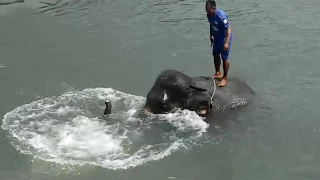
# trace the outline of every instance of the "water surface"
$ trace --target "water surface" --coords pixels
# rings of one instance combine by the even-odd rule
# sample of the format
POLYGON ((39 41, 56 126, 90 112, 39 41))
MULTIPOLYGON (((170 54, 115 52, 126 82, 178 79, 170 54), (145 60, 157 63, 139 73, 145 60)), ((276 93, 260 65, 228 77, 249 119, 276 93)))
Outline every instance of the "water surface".
MULTIPOLYGON (((214 122, 209 125, 201 123, 196 116, 185 114, 185 120, 174 121, 169 128, 164 124, 154 127, 149 133, 147 124, 137 127, 131 124, 127 127, 133 132, 135 128, 144 132, 143 142, 131 135, 132 141, 150 144, 162 143, 164 150, 178 139, 164 139, 163 131, 169 131, 168 137, 177 136, 187 142, 189 137, 197 137, 163 157, 129 167, 119 165, 117 170, 101 164, 79 166, 76 161, 73 166, 65 159, 66 164, 62 165, 44 158, 35 158, 36 154, 26 154, 16 148, 23 147, 25 151, 29 146, 16 146, 25 141, 12 137, 12 131, 0 129, 0 179, 20 180, 31 179, 128 179, 132 180, 151 179, 167 179, 172 176, 178 179, 223 179, 228 180, 263 179, 267 180, 272 179, 310 180, 319 179, 319 117, 318 94, 319 84, 319 47, 320 39, 319 2, 314 0, 306 1, 269 1, 229 0, 217 3, 219 7, 227 11, 235 37, 232 47, 230 76, 238 77, 247 82, 257 93, 257 98, 251 107, 217 115, 214 122), (206 132, 200 136, 195 135, 205 129, 206 132)), ((62 95, 71 91, 88 92, 88 88, 94 89, 73 105, 80 108, 81 113, 85 113, 85 117, 80 117, 76 123, 64 126, 65 130, 73 135, 77 132, 90 139, 77 139, 73 142, 90 142, 95 139, 110 141, 109 145, 101 143, 97 146, 86 146, 93 157, 92 162, 98 162, 96 154, 105 155, 108 149, 118 150, 109 137, 98 133, 105 131, 100 127, 107 127, 85 118, 97 111, 102 104, 92 102, 103 93, 95 88, 108 88, 125 93, 125 98, 135 94, 133 100, 138 103, 142 101, 160 71, 169 68, 180 70, 192 76, 213 74, 213 60, 211 56, 208 25, 204 9, 204 1, 108 1, 62 1, 27 1, 23 3, 0 6, 0 96, 1 102, 0 115, 5 121, 7 112, 12 112, 16 108, 45 98, 60 99, 62 95)), ((53 138, 69 149, 79 148, 79 144, 71 144, 58 138, 58 127, 52 131, 46 130, 44 125, 40 124, 38 132, 43 128, 44 137, 53 138)), ((71 155, 80 158, 89 156, 72 150, 71 155)), ((30 132, 27 126, 18 126, 18 132, 30 132)), ((34 145, 38 142, 46 142, 40 140, 24 143, 34 145)), ((37 121, 53 116, 43 115, 37 121)), ((76 98, 78 94, 73 93, 72 97, 76 98)), ((76 138, 84 136, 70 136, 76 138)))

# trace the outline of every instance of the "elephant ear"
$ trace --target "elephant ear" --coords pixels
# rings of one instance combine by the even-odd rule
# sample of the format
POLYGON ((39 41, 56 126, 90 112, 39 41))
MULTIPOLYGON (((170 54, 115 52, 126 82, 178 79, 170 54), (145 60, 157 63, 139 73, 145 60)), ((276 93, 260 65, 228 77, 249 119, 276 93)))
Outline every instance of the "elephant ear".
POLYGON ((192 85, 189 85, 190 88, 195 90, 198 91, 203 92, 208 91, 206 89, 199 87, 196 86, 191 84, 192 85))

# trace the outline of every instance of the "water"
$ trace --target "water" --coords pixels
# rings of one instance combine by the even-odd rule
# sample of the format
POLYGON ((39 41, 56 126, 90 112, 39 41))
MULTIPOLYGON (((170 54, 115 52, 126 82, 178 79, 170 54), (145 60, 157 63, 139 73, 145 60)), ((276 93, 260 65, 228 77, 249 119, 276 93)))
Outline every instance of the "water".
POLYGON ((143 103, 145 96, 159 72, 167 68, 180 70, 192 76, 213 74, 213 66, 203 1, 73 1, 63 0, 55 4, 51 1, 44 3, 30 0, 23 3, 0 6, 0 90, 2 126, 0 130, 0 177, 5 180, 46 179, 161 179, 230 179, 277 179, 308 180, 319 179, 319 129, 318 114, 319 62, 320 27, 318 1, 313 0, 307 1, 260 1, 238 0, 218 2, 218 6, 226 11, 230 19, 235 38, 232 45, 230 75, 238 77, 247 82, 258 94, 253 106, 217 115, 213 122, 207 124, 190 112, 184 112, 183 116, 171 115, 164 117, 156 124, 148 120, 135 119, 132 115, 139 103, 143 103), (109 124, 97 117, 103 106, 102 98, 111 96, 118 104, 119 112, 109 124), (36 109, 51 106, 44 111, 36 109))

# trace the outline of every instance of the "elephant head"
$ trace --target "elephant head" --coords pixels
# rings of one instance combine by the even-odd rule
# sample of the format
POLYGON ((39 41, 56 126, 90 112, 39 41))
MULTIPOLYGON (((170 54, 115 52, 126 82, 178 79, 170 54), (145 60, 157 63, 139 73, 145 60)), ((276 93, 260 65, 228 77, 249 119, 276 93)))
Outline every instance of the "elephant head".
POLYGON ((211 97, 206 89, 201 88, 193 85, 188 86, 192 89, 191 93, 189 96, 189 97, 184 105, 184 109, 188 109, 189 110, 194 111, 198 114, 202 115, 207 114, 210 110, 212 106, 211 101, 211 97))

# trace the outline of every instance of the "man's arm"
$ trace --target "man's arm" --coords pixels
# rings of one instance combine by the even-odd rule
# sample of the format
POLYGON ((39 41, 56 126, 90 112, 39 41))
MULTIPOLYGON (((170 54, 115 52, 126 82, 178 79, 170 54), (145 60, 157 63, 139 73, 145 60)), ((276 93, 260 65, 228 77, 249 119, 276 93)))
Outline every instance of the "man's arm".
POLYGON ((212 26, 209 20, 209 16, 207 14, 207 19, 209 23, 209 24, 210 38, 210 40, 213 35, 213 31, 212 26))
POLYGON ((231 29, 230 25, 229 25, 226 30, 226 38, 225 43, 229 44, 230 37, 231 33, 231 29))
POLYGON ((209 19, 209 17, 207 14, 207 19, 209 23, 209 25, 210 37, 209 37, 211 44, 211 48, 213 44, 213 37, 214 39, 213 34, 213 32, 212 25, 209 19))
POLYGON ((226 29, 226 34, 225 43, 229 43, 230 38, 231 34, 231 29, 228 17, 226 16, 222 16, 224 17, 221 17, 222 22, 224 26, 226 29))
POLYGON ((212 47, 214 39, 213 33, 213 29, 211 24, 209 21, 210 28, 209 26, 210 32, 210 37, 209 37, 211 44, 210 46, 212 47))

